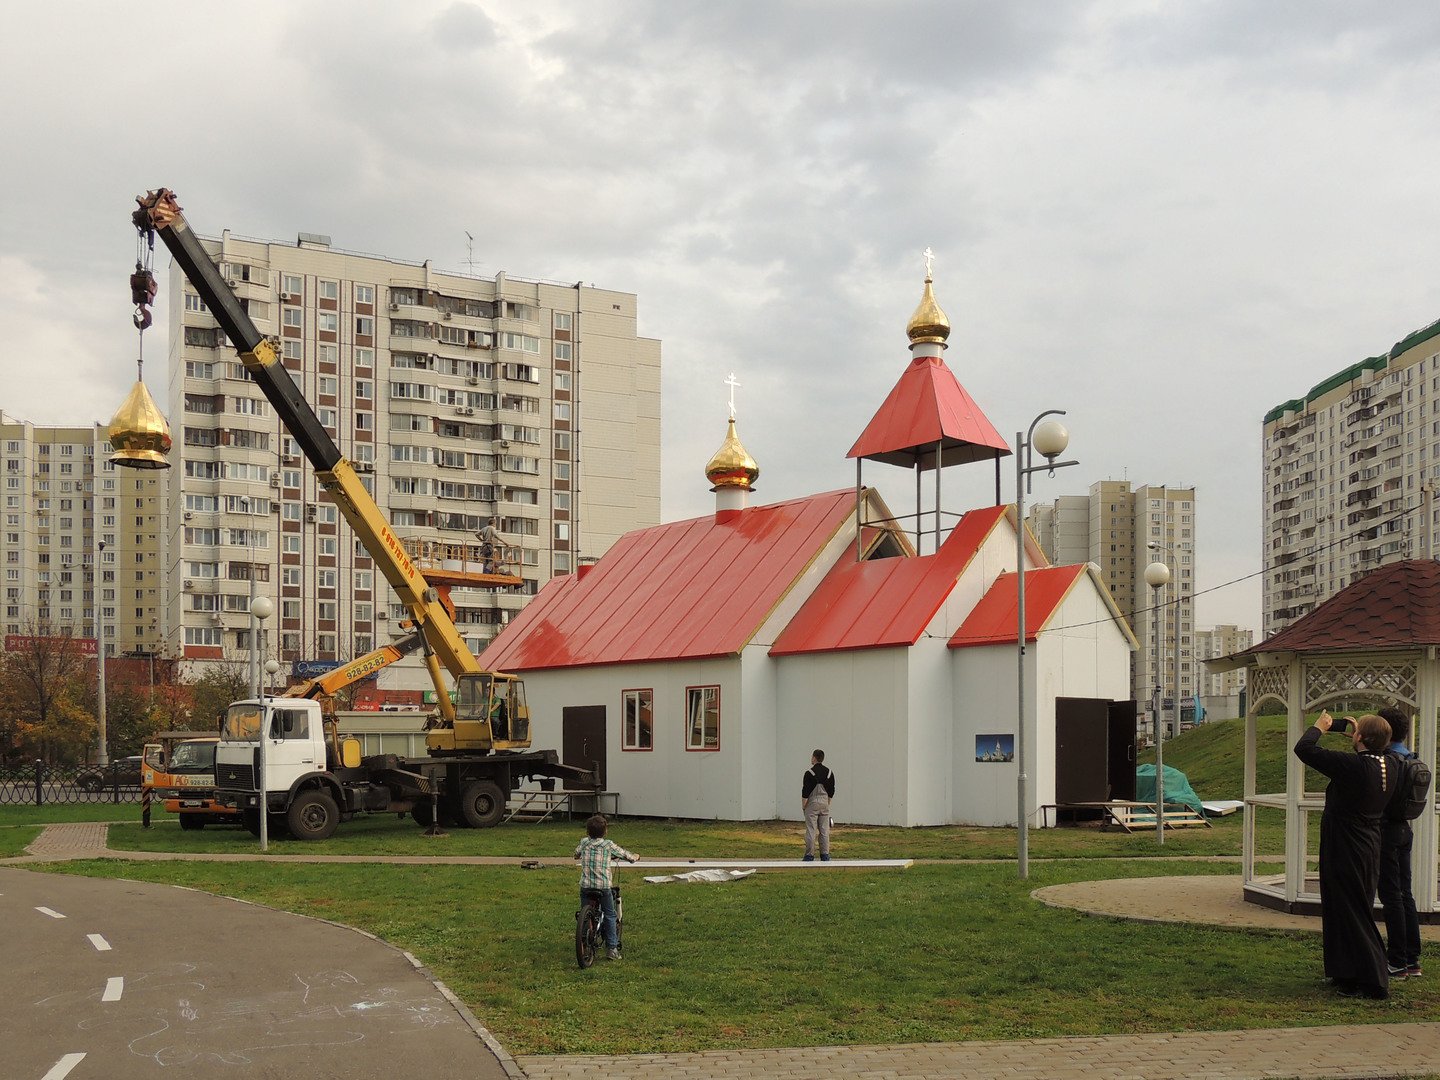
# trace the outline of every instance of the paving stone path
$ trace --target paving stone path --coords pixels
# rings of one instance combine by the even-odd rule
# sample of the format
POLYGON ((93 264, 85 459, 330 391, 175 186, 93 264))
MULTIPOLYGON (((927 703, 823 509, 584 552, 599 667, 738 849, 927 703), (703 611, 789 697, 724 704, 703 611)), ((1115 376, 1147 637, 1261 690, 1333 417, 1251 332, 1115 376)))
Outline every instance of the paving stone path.
MULTIPOLYGON (((507 1071, 536 1080, 565 1080, 602 1076, 616 1080, 705 1080, 743 1076, 750 1080, 923 1080, 970 1077, 1063 1080, 1165 1080, 1279 1078, 1396 1078, 1440 1075, 1440 1022, 1221 1032, 1184 1032, 1052 1039, 931 1044, 796 1048, 673 1054, 600 1056, 588 1055, 522 1056, 506 1063, 507 1071)), ((1186 878, 1080 883, 1037 890, 1037 900, 1108 916, 1318 930, 1318 919, 1281 914, 1240 901, 1237 878, 1186 878)), ((105 823, 49 825, 15 864, 81 858, 174 858, 166 853, 120 852, 107 849, 105 823)), ((331 858, 322 861, 436 862, 422 857, 331 858)), ((1440 940, 1440 926, 1423 927, 1427 940, 1440 940)), ((445 859, 458 862, 516 862, 512 859, 445 859)))

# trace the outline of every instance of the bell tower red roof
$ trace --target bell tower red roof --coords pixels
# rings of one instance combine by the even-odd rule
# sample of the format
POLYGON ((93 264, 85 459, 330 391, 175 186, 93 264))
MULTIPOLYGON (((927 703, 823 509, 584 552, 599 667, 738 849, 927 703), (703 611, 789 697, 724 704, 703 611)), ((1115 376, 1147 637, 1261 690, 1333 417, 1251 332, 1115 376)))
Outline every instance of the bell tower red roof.
POLYGON ((1011 453, 1006 443, 943 360, 951 325, 934 298, 927 248, 927 270, 922 298, 907 327, 913 359, 846 457, 874 460, 903 467, 925 469, 992 459, 1011 453))

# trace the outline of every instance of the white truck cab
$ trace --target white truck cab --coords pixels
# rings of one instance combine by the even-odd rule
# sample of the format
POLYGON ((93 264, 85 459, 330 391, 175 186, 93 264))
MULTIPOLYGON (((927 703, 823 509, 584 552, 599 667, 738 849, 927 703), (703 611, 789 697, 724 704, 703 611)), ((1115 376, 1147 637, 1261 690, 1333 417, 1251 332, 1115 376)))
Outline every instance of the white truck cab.
POLYGON ((223 800, 236 806, 247 815, 247 826, 253 814, 257 828, 263 782, 269 812, 286 813, 292 801, 291 793, 305 786, 307 780, 328 772, 324 719, 318 701, 282 698, 238 701, 229 707, 222 724, 216 755, 215 784, 223 800))

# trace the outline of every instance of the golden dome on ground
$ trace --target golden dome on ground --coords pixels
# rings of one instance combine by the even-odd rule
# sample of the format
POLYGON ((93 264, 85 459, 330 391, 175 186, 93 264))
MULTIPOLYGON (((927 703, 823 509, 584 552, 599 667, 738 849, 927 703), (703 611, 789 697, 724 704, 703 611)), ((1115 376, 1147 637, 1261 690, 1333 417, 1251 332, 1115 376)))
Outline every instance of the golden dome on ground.
POLYGON ((721 447, 710 460, 705 469, 705 475, 715 489, 730 487, 738 487, 750 490, 760 474, 758 465, 745 450, 736 433, 734 417, 728 421, 727 435, 721 447))
POLYGON ((163 469, 171 467, 165 456, 171 451, 172 441, 166 420, 142 381, 138 380, 110 423, 108 432, 110 443, 115 452, 109 460, 119 466, 147 469, 163 469))
POLYGON ((922 299, 907 324, 907 333, 912 344, 925 343, 945 343, 948 338, 951 328, 949 320, 936 301, 933 293, 931 276, 927 272, 922 299))

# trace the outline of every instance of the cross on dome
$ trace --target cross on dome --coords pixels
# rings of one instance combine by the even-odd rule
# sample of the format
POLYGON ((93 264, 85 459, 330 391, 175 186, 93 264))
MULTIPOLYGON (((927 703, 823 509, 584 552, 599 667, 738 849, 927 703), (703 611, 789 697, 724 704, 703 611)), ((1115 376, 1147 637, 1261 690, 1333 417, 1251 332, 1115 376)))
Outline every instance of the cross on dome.
POLYGON ((732 371, 724 381, 725 385, 730 386, 729 405, 729 418, 734 421, 736 415, 734 390, 741 385, 732 371))

